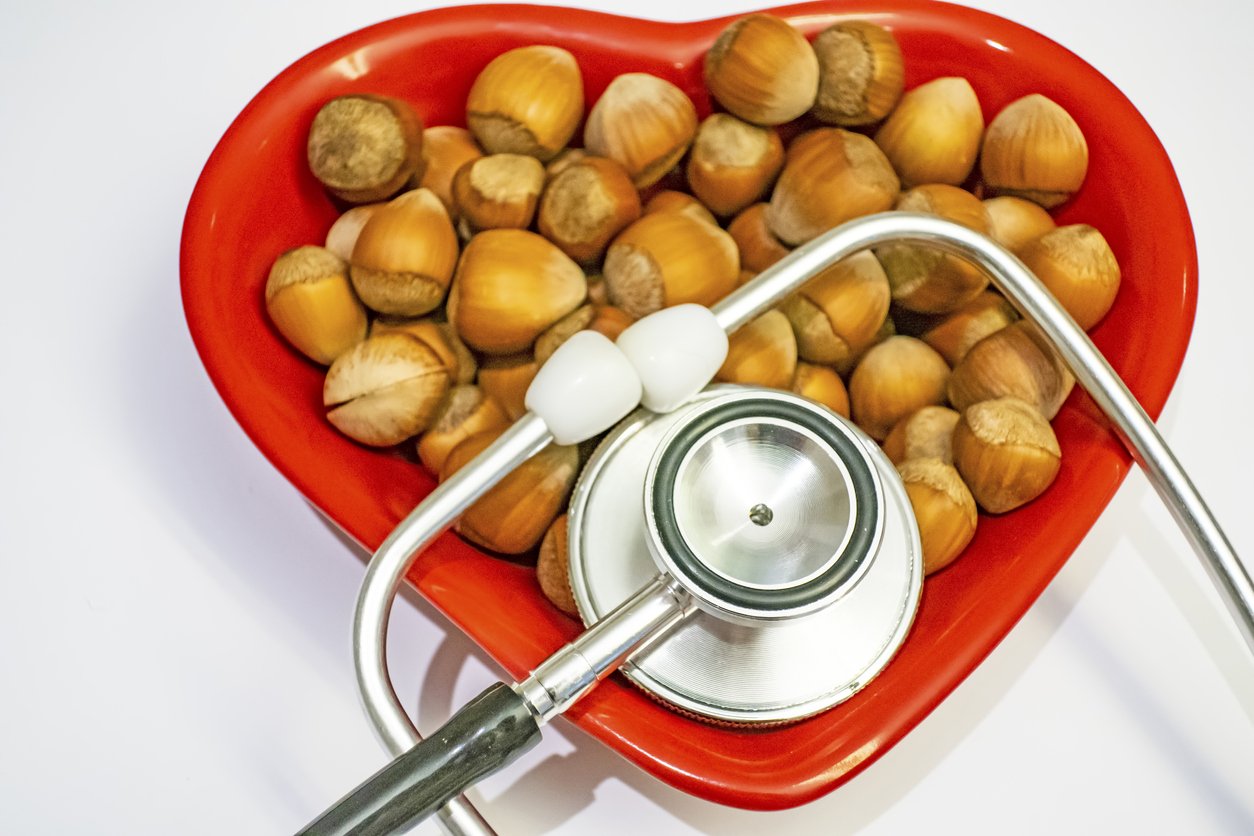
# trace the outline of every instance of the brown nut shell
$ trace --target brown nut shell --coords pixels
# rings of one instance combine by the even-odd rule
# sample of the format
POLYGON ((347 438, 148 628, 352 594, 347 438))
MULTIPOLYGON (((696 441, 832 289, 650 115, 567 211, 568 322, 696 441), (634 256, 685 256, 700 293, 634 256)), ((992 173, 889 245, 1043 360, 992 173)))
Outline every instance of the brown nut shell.
POLYGON ((797 344, 791 327, 786 317, 777 310, 770 310, 754 319, 730 336, 727 357, 714 378, 723 382, 762 386, 787 390, 791 389, 797 364, 797 344))
POLYGON ((741 265, 743 269, 756 273, 768 268, 792 251, 782 243, 770 230, 766 223, 765 217, 768 203, 757 203, 745 209, 736 216, 727 227, 728 232, 736 243, 740 256, 741 265))
POLYGON ((891 315, 886 317, 869 344, 862 348, 857 350, 847 358, 833 364, 833 368, 842 376, 848 376, 870 349, 884 342, 898 333, 894 319, 891 315))
POLYGON ((879 25, 866 21, 843 21, 824 29, 812 43, 820 65, 820 81, 813 112, 820 121, 844 127, 865 126, 879 121, 889 114, 902 96, 904 85, 904 65, 899 45, 891 33, 879 25))
POLYGON ((902 479, 918 525, 922 544, 924 572, 929 575, 951 564, 963 551, 973 538, 978 524, 978 514, 972 494, 955 468, 950 464, 934 459, 912 459, 899 465, 898 472, 902 479))
POLYGON ((323 400, 328 420, 340 431, 362 444, 382 447, 397 444, 419 433, 428 426, 449 386, 449 377, 443 362, 426 344, 406 334, 394 333, 368 338, 338 356, 328 370, 323 389, 323 400))
POLYGON ((906 416, 896 423, 883 442, 882 449, 895 466, 913 459, 927 458, 936 459, 946 463, 952 463, 952 434, 960 416, 957 411, 943 406, 934 405, 924 407, 906 416))
POLYGON ((591 156, 584 148, 566 148, 545 164, 546 176, 550 181, 568 167, 590 156, 591 156))
POLYGON ((423 125, 420 117, 407 103, 393 98, 370 94, 351 94, 332 99, 319 110, 312 123, 307 142, 307 160, 311 172, 334 195, 351 203, 368 203, 387 199, 401 189, 422 164, 423 125))
POLYGON ((477 370, 477 363, 473 355, 448 323, 437 321, 431 318, 413 319, 398 319, 382 317, 375 319, 370 328, 370 336, 388 333, 405 333, 420 340, 435 352, 447 370, 451 381, 455 384, 467 384, 474 380, 477 370))
POLYGON ((1023 247, 1019 254, 1022 261, 1041 281, 1082 328, 1088 330, 1101 321, 1115 301, 1121 282, 1121 271, 1112 250, 1100 232, 1089 225, 1075 224, 1058 228, 1046 233, 1023 247))
POLYGON ((622 165, 638 189, 656 183, 677 164, 693 140, 697 126, 696 108, 686 94, 670 82, 645 73, 629 73, 615 77, 590 111, 585 129, 584 144, 589 153, 613 159, 622 165))
POLYGON ((826 269, 781 304, 780 309, 788 318, 796 334, 800 358, 812 363, 829 364, 840 363, 871 344, 885 321, 890 307, 890 291, 888 281, 878 260, 868 251, 863 251, 841 261, 826 269))
POLYGON ((687 164, 687 177, 694 194, 715 214, 723 216, 733 215, 761 198, 774 182, 783 166, 784 152, 782 141, 774 130, 750 124, 728 114, 716 113, 704 120, 698 129, 687 164))
POLYGON ((1036 498, 1052 484, 1060 468, 1061 451, 1051 425, 1034 406, 1015 398, 1003 398, 976 403, 965 409, 953 434, 953 450, 955 465, 980 506, 991 513, 1003 513, 1019 507, 1036 498))
POLYGON ((651 214, 661 212, 678 212, 714 226, 719 226, 719 222, 705 205, 695 197, 680 191, 668 189, 657 192, 644 205, 643 214, 651 214))
POLYGON ((1047 211, 1036 203, 1015 196, 1001 196, 987 199, 983 201, 989 220, 989 235, 998 243, 1017 255, 1026 245, 1055 228, 1056 224, 1047 211))
POLYGON ((443 301, 458 258, 458 241, 444 206, 433 193, 425 189, 417 189, 403 194, 374 211, 359 233, 351 258, 351 276, 355 290, 366 305, 377 312, 401 316, 419 316, 433 310, 443 301))
MULTIPOLYGON (((882 264, 892 290, 893 302, 908 310, 923 313, 945 313, 955 310, 975 298, 988 284, 988 275, 967 260, 931 247, 914 244, 892 243, 875 248, 875 253, 882 264)), ((896 201, 896 210, 936 215, 983 234, 989 232, 989 221, 984 205, 974 195, 960 188, 944 184, 929 184, 916 187, 902 193, 896 201)))
POLYGON ((489 153, 522 154, 546 161, 558 154, 570 141, 583 115, 584 98, 582 76, 574 57, 566 50, 554 46, 533 45, 513 49, 494 58, 476 78, 467 98, 467 125, 483 149, 489 153))
POLYGON ((961 411, 978 402, 1011 396, 1032 404, 1048 420, 1055 416, 1074 385, 1074 379, 1054 349, 1032 323, 1021 320, 991 334, 972 346, 954 370, 948 382, 948 397, 954 408, 961 411))
POLYGON ((1088 164, 1088 147, 1082 131, 1067 111, 1044 95, 1031 94, 1009 104, 993 118, 984 137, 980 161, 984 185, 994 194, 1019 196, 1049 208, 1061 204, 1079 189, 1086 176, 1088 164))
POLYGON ((610 159, 586 155, 567 164, 557 173, 551 176, 540 202, 538 217, 538 230, 575 261, 585 265, 594 264, 600 260, 613 237, 642 214, 639 194, 623 167, 610 159))
POLYGON ((731 236, 721 229, 678 212, 657 212, 645 215, 625 229, 609 247, 603 269, 609 298, 613 305, 638 318, 665 307, 690 302, 709 306, 736 288, 739 276, 739 256, 731 236))
MULTIPOLYGON (((538 544, 552 522, 565 506, 578 474, 579 456, 576 446, 550 445, 514 469, 463 513, 454 526, 456 532, 477 545, 501 554, 523 554, 538 544)), ((441 482, 447 479, 495 440, 505 429, 501 428, 473 435, 457 445, 447 457, 440 475, 441 482)))
POLYGON ((921 339, 940 353, 951 367, 956 367, 975 344, 985 337, 1017 321, 1019 316, 1011 303, 993 291, 985 291, 973 300, 945 317, 920 335, 921 339))
POLYGON ((511 421, 515 421, 526 413, 525 396, 530 385, 538 372, 540 364, 528 353, 505 357, 486 357, 480 367, 477 382, 482 390, 502 407, 511 421))
POLYGON ((424 466, 434 475, 438 476, 448 456, 456 446, 469 437, 480 433, 507 427, 511 423, 503 408, 480 388, 473 385, 459 385, 451 388, 444 398, 429 427, 417 444, 417 453, 424 466))
POLYGON ((366 312, 353 290, 348 275, 348 265, 328 249, 305 245, 285 253, 276 260, 269 273, 265 290, 265 303, 268 316, 283 337, 303 354, 318 363, 327 365, 342 353, 365 338, 367 325, 366 312))
POLYGON ((427 188, 439 197, 452 219, 457 220, 452 193, 453 176, 464 165, 485 155, 468 129, 451 126, 434 126, 426 129, 423 134, 423 156, 426 163, 423 173, 414 183, 415 187, 427 188))
POLYGON ((351 207, 339 216, 328 230, 325 241, 325 248, 346 262, 351 260, 353 250, 361 230, 377 208, 386 204, 380 203, 370 203, 351 207))
POLYGON ((453 200, 459 218, 467 223, 472 231, 505 228, 526 228, 531 224, 541 192, 545 184, 545 171, 540 162, 532 156, 502 153, 479 157, 464 164, 455 174, 452 183, 453 200))
POLYGON ((829 367, 802 362, 797 362, 791 390, 796 393, 826 407, 847 418, 850 416, 850 406, 847 388, 839 375, 829 367))
POLYGON ((459 263, 448 301, 448 317, 460 336, 471 348, 488 354, 505 355, 527 350, 544 330, 579 306, 586 298, 586 281, 582 270, 553 244, 537 234, 517 229, 497 229, 480 232, 468 243, 459 263))
POLYGON ((593 330, 613 341, 635 320, 618 308, 607 305, 586 304, 560 320, 544 332, 535 342, 534 351, 536 362, 543 365, 564 342, 576 333, 583 330, 593 330))
POLYGON ((770 14, 755 14, 738 19, 722 31, 706 55, 704 69, 706 85, 713 97, 731 113, 749 122, 761 125, 779 125, 803 115, 814 104, 819 82, 819 64, 813 49, 803 36, 786 21, 770 14))
POLYGON ((556 607, 565 614, 579 619, 579 613, 570 582, 569 554, 568 549, 568 515, 562 514, 553 521, 541 542, 536 566, 537 580, 545 597, 556 607))
POLYGON ((970 174, 979 152, 984 126, 982 111, 974 90, 965 78, 946 77, 936 79, 913 89, 904 95, 895 109, 875 134, 875 141, 890 161, 906 188, 929 183, 961 184, 970 174))
POLYGON ((801 244, 850 219, 891 208, 899 192, 898 178, 887 158, 870 138, 835 128, 821 128, 799 137, 790 148, 784 168, 772 194, 766 218, 771 231, 784 243, 793 246, 801 244))
POLYGON ((849 383, 849 391, 853 421, 873 438, 882 441, 899 420, 924 406, 944 404, 950 370, 941 356, 920 340, 905 336, 893 336, 867 351, 855 369, 849 383))

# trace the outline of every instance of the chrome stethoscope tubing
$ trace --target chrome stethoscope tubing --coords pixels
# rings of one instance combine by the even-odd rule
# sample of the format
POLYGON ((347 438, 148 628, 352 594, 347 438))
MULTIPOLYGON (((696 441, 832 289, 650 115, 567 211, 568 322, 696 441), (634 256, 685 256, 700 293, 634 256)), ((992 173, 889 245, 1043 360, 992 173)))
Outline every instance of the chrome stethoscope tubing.
MULTIPOLYGON (((857 252, 889 242, 908 242, 934 246, 963 258, 987 271, 996 287, 1051 340, 1077 380, 1107 416, 1119 436, 1172 513, 1219 590, 1248 646, 1254 651, 1254 584, 1211 512, 1139 403, 1086 335, 1028 269, 1008 251, 976 232, 933 216, 894 212, 854 219, 799 248, 711 308, 718 324, 729 334, 798 289, 822 269, 857 252)), ((398 525, 375 553, 367 568, 357 603, 352 638, 358 683, 367 715, 387 750, 398 757, 422 740, 392 688, 385 655, 390 606, 412 561, 464 511, 513 469, 550 443, 553 437, 540 417, 528 412, 469 464, 441 484, 398 525)), ((687 596, 663 582, 640 592, 637 617, 601 622, 590 630, 596 641, 562 649, 541 667, 562 670, 561 693, 554 694, 548 682, 541 687, 535 674, 515 689, 530 700, 540 721, 559 713, 643 644, 683 620, 690 607, 687 596), (592 649, 613 658, 588 658, 592 649)), ((489 834, 493 832, 460 796, 437 813, 444 829, 451 834, 489 834)))

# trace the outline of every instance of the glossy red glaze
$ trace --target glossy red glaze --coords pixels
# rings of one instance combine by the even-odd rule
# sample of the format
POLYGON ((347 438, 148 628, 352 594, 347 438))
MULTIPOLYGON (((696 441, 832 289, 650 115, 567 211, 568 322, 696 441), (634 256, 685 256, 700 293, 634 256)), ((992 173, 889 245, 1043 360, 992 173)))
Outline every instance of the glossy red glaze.
MULTIPOLYGON (((182 288, 188 324, 209 374, 244 431, 302 493, 366 547, 373 549, 433 484, 422 468, 396 453, 363 449, 336 433, 321 415, 321 371, 285 346, 264 315, 262 288, 272 259, 287 248, 322 240, 337 210, 305 168, 304 142, 313 114, 329 97, 355 91, 381 92, 415 103, 428 124, 464 124, 463 101, 478 70, 507 48, 538 42, 560 45, 574 53, 583 69, 589 105, 618 72, 647 71, 671 80, 688 92, 704 114, 711 107, 701 81, 701 56, 729 19, 674 25, 573 10, 520 6, 473 6, 425 12, 370 27, 326 45, 287 68, 252 100, 227 131, 204 168, 187 211, 181 253, 182 288)), ((578 725, 657 777, 688 792, 723 803, 762 810, 794 806, 826 793, 871 763, 931 711, 1001 640, 1054 576, 1109 500, 1129 467, 1129 460, 1087 397, 1075 393, 1054 424, 1064 453, 1061 475, 1044 497, 1006 518, 983 518, 977 538, 961 561, 927 581, 916 626, 897 658, 858 695, 833 710, 791 727, 760 731, 720 728, 687 719, 660 706, 616 676, 567 715, 578 725)), ((1031 30, 981 12, 930 2, 819 2, 773 10, 811 35, 840 17, 872 18, 895 31, 905 55, 908 88, 944 74, 968 77, 990 119, 1003 105, 1031 91, 1047 94, 1074 115, 1088 139, 1092 160, 1085 187, 1059 214, 1060 222, 1088 221, 1103 231, 1123 267, 1124 284, 1113 310, 1092 336, 1152 415, 1160 410, 1179 369, 1192 325, 1196 295, 1196 256, 1189 216, 1169 160, 1149 126, 1116 87, 1078 57, 1031 30)), ((580 629, 545 602, 529 568, 486 557, 450 534, 418 560, 409 580, 513 675, 523 674, 580 629)))

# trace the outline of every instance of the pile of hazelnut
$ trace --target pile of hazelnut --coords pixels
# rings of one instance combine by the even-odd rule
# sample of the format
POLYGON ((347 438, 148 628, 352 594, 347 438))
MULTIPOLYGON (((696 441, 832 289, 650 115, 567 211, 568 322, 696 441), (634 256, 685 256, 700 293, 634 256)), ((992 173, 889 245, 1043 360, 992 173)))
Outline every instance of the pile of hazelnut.
MULTIPOLYGON (((572 54, 543 44, 510 50, 491 61, 476 78, 466 105, 467 127, 428 127, 405 101, 367 93, 328 101, 313 120, 308 139, 309 169, 334 197, 353 205, 330 227, 324 246, 304 246, 278 256, 265 289, 266 305, 274 325, 293 346, 328 369, 323 392, 327 418, 338 430, 366 446, 389 447, 417 440, 417 457, 437 478, 448 478, 524 412, 523 395, 541 364, 574 332, 591 328, 613 339, 636 318, 685 301, 709 306, 801 244, 853 217, 893 209, 933 213, 993 237, 1031 267, 1083 328, 1094 326, 1112 305, 1121 277, 1103 235, 1088 225, 1056 226, 1048 211, 1079 189, 1089 164, 1086 141, 1071 115, 1045 96, 1029 94, 1008 105, 986 126, 975 91, 963 77, 936 78, 905 93, 901 52, 891 32, 870 22, 840 21, 809 40, 781 18, 757 13, 727 26, 704 58, 708 92, 724 110, 699 121, 690 97, 666 80, 640 72, 618 75, 588 111, 580 148, 570 145, 584 117, 584 81, 572 54)), ((793 390, 853 419, 896 463, 917 516, 929 574, 953 562, 975 535, 978 507, 998 515, 1037 498, 1056 478, 1061 452, 1050 424, 1074 382, 1045 339, 993 290, 984 274, 958 258, 914 245, 893 244, 855 255, 816 276, 804 289, 735 333, 718 380, 793 390)), ((545 594, 564 612, 576 613, 565 572, 565 508, 585 450, 553 445, 508 476, 460 519, 456 531, 491 552, 518 556, 539 549, 538 576, 545 594)))

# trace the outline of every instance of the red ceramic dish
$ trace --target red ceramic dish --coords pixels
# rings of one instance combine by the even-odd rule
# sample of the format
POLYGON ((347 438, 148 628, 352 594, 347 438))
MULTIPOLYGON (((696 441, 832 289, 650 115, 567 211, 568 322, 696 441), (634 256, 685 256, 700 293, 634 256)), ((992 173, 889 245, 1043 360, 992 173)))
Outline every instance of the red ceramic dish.
MULTIPOLYGON (((422 468, 396 453, 365 450, 336 433, 321 415, 322 371, 288 348, 265 317, 262 290, 271 261, 288 247, 321 242, 337 211, 304 166, 304 142, 313 114, 330 97, 360 90, 400 96, 416 105, 428 124, 464 124, 463 103, 476 73, 500 51, 531 43, 551 43, 572 51, 583 69, 589 106, 616 74, 642 70, 669 79, 688 92, 704 114, 710 107, 701 79, 701 56, 729 19, 674 25, 574 10, 521 6, 480 6, 428 11, 367 28, 322 47, 289 67, 258 94, 231 125, 206 164, 186 215, 181 252, 182 291, 188 324, 207 370, 238 422, 276 467, 324 513, 371 550, 433 485, 422 468)), ((759 731, 718 728, 673 714, 616 677, 607 682, 567 715, 579 726, 659 778, 694 795, 735 806, 769 809, 798 805, 828 792, 872 762, 931 711, 1000 641, 1050 581, 1104 507, 1129 468, 1129 460, 1089 399, 1077 392, 1054 423, 1064 454, 1061 475, 1043 498, 1005 518, 983 518, 976 540, 961 560, 927 582, 916 626, 896 660, 858 695, 835 709, 791 727, 759 731)), ((1113 85, 1078 57, 1030 30, 982 12, 925 1, 815 2, 773 10, 811 35, 840 17, 872 18, 895 31, 906 58, 907 88, 946 74, 969 78, 989 118, 1014 98, 1034 91, 1050 96, 1074 115, 1087 137, 1092 155, 1088 181, 1057 219, 1094 224, 1106 235, 1123 268, 1124 282, 1117 304, 1092 337, 1152 415, 1159 412, 1179 369, 1192 325, 1196 296, 1196 254, 1187 208, 1167 156, 1144 119, 1113 85)), ((488 558, 449 534, 417 562, 409 580, 515 677, 525 673, 580 629, 543 600, 530 568, 488 558)))

